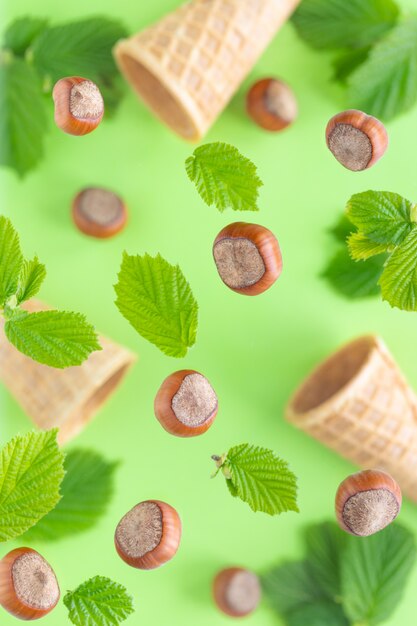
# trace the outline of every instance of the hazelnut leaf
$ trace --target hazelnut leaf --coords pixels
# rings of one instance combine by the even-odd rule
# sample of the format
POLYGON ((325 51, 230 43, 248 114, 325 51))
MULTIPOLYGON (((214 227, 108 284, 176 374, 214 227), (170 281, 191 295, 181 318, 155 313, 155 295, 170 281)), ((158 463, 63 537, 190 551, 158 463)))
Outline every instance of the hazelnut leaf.
POLYGON ((96 576, 83 583, 73 591, 68 591, 64 597, 63 601, 69 612, 69 618, 75 626, 116 626, 126 619, 134 610, 132 597, 127 592, 126 588, 122 585, 102 576, 96 576))
POLYGON ((59 448, 56 439, 58 428, 44 432, 30 432, 23 436, 18 435, 6 444, 0 452, 0 541, 6 541, 18 537, 35 524, 57 504, 61 497, 59 490, 64 476, 64 470, 63 466, 64 454, 59 448))
POLYGON ((369 239, 367 236, 360 232, 354 232, 349 235, 347 242, 349 252, 353 260, 358 261, 362 261, 389 251, 389 244, 383 243, 376 243, 369 239))
POLYGON ((64 368, 81 364, 93 351, 101 350, 97 335, 92 325, 88 323, 84 315, 74 312, 51 310, 41 311, 30 314, 22 310, 6 321, 5 328, 5 333, 8 339, 19 351, 40 363, 57 368, 64 368))
POLYGON ((42 91, 40 79, 36 71, 29 63, 19 58, 12 58, 0 63, 0 164, 14 169, 19 176, 23 176, 37 165, 43 156, 43 140, 48 125, 46 104, 42 91))
POLYGON ((100 454, 92 450, 84 449, 72 449, 66 456, 64 462, 65 475, 61 487, 62 498, 53 509, 25 534, 24 540, 28 542, 35 541, 53 541, 88 530, 95 525, 106 512, 113 493, 114 474, 118 464, 117 462, 109 462, 100 454))
POLYGON ((33 260, 24 260, 20 274, 18 288, 16 292, 17 303, 19 304, 35 296, 38 292, 46 276, 46 267, 40 262, 36 256, 33 260))
POLYGON ((387 121, 411 108, 417 100, 417 74, 415 70, 417 62, 417 17, 411 16, 402 21, 378 43, 374 47, 365 62, 350 75, 348 97, 352 105, 370 114, 387 121))
POLYGON ((198 319, 198 306, 190 287, 179 266, 170 265, 159 253, 155 258, 147 254, 132 256, 125 252, 115 288, 117 296, 116 305, 121 313, 140 335, 155 345, 168 356, 183 357, 187 353, 187 349, 195 344, 198 319))
POLYGON ((19 18, 10 23, 6 29, 4 35, 4 47, 10 50, 16 55, 23 56, 26 51, 32 43, 48 25, 48 20, 31 16, 24 16, 26 17, 19 18))
POLYGON ((263 184, 257 174, 257 168, 250 160, 242 155, 234 146, 220 142, 203 144, 198 147, 185 163, 187 174, 191 181, 195 183, 198 192, 205 203, 209 206, 215 206, 221 212, 228 208, 243 211, 257 211, 258 188, 263 184))
POLYGON ((349 536, 341 564, 342 594, 342 603, 346 614, 352 623, 373 626, 389 618, 397 606, 402 596, 408 577, 416 559, 416 545, 412 533, 397 523, 369 537, 359 537, 349 536))
POLYGON ((231 494, 247 503, 253 511, 261 511, 271 515, 276 515, 290 510, 298 512, 296 499, 297 493, 297 480, 295 476, 289 469, 287 463, 276 456, 271 450, 247 444, 242 444, 229 449, 223 466, 231 475, 231 479, 226 479, 231 494))
POLYGON ((0 308, 4 307, 8 299, 15 294, 18 288, 20 274, 22 270, 23 260, 23 256, 21 251, 19 237, 10 220, 4 216, 0 216, 0 308))
POLYGON ((311 46, 318 49, 338 49, 346 47, 359 48, 374 42, 393 27, 399 16, 399 9, 394 0, 304 0, 294 14, 292 20, 300 36, 311 46))
POLYGON ((391 307, 395 307, 409 311, 417 311, 417 228, 414 228, 407 236, 403 242, 396 248, 385 264, 384 270, 380 277, 379 282, 381 289, 382 298, 390 303, 391 307))

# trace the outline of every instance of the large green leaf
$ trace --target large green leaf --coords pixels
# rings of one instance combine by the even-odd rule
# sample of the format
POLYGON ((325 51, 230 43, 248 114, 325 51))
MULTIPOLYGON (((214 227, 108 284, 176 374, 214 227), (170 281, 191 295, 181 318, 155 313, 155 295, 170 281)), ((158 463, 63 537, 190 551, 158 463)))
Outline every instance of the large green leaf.
POLYGON ((307 43, 316 48, 337 48, 350 47, 359 48, 372 43, 392 28, 398 18, 399 8, 393 0, 304 0, 291 18, 299 34, 307 43))
POLYGON ((411 202, 396 193, 371 190, 353 195, 350 199, 346 208, 347 216, 360 232, 376 243, 395 245, 401 243, 413 227, 410 214, 414 206, 411 202))
POLYGON ((19 237, 10 220, 4 216, 0 216, 0 308, 4 307, 8 299, 15 294, 18 288, 20 274, 22 269, 23 261, 23 257, 20 246, 19 237))
POLYGON ((58 447, 56 439, 57 429, 45 432, 31 433, 13 438, 0 452, 0 541, 6 541, 22 534, 35 524, 55 506, 61 498, 60 487, 64 474, 63 461, 65 457, 58 447))
POLYGON ((4 34, 4 47, 12 51, 15 55, 22 56, 33 42, 47 26, 48 20, 31 16, 27 16, 18 18, 8 25, 4 34))
POLYGON ((396 248, 385 264, 384 270, 379 280, 383 299, 389 302, 393 307, 397 307, 403 310, 413 311, 417 311, 417 227, 415 227, 407 236, 403 242, 396 248))
POLYGON ((347 545, 342 562, 342 589, 343 605, 346 613, 352 623, 373 626, 388 619, 395 610, 402 596, 411 569, 415 562, 416 550, 414 538, 411 532, 396 523, 370 537, 357 537, 349 536, 347 545))
POLYGON ((24 60, 17 58, 12 58, 0 64, 0 164, 15 169, 21 177, 37 165, 43 155, 43 141, 48 122, 45 101, 43 95, 39 76, 34 68, 24 60))
POLYGON ((231 474, 231 478, 227 478, 233 485, 232 495, 236 495, 245 502, 255 511, 262 511, 271 515, 275 515, 290 510, 298 512, 297 501, 297 483, 295 475, 290 471, 286 462, 275 455, 271 450, 247 444, 243 444, 230 448, 222 469, 231 474))
POLYGON ((349 82, 349 102, 354 106, 384 120, 389 120, 412 107, 417 99, 417 17, 412 16, 399 23, 385 38, 375 45, 368 58, 351 76, 349 82))
POLYGON ((25 534, 25 541, 30 542, 36 540, 45 541, 56 540, 82 532, 94 526, 105 513, 113 493, 114 473, 118 463, 107 461, 98 453, 91 450, 75 449, 69 452, 65 458, 64 467, 66 472, 61 489, 62 497, 57 506, 25 534))
POLYGON ((187 349, 195 343, 198 318, 198 306, 190 287, 178 265, 170 265, 159 253, 155 258, 147 254, 143 256, 131 256, 125 252, 115 288, 117 296, 116 305, 122 314, 137 331, 141 335, 155 345, 163 352, 169 356, 182 357, 187 353, 187 349))
POLYGON ((69 612, 69 618, 75 626, 116 626, 126 619, 134 611, 132 598, 127 592, 125 587, 103 576, 95 576, 79 586, 76 590, 67 592, 63 601, 69 612))
POLYGON ((234 210, 244 210, 257 211, 258 188, 263 184, 257 174, 257 168, 250 160, 242 155, 234 146, 220 142, 204 144, 197 148, 192 155, 186 161, 186 170, 190 180, 194 182, 198 192, 206 204, 210 206, 214 205, 220 212, 230 207, 234 210))
POLYGON ((79 365, 94 351, 101 349, 94 327, 86 321, 85 317, 78 313, 52 310, 38 312, 29 314, 24 311, 19 311, 5 323, 5 333, 10 342, 21 352, 36 361, 57 368, 62 368, 79 365))
POLYGON ((342 552, 345 546, 347 537, 334 522, 322 522, 324 523, 312 525, 306 528, 305 535, 305 540, 309 565, 311 569, 312 576, 327 597, 333 600, 340 598, 341 592, 340 567, 342 559, 342 552))

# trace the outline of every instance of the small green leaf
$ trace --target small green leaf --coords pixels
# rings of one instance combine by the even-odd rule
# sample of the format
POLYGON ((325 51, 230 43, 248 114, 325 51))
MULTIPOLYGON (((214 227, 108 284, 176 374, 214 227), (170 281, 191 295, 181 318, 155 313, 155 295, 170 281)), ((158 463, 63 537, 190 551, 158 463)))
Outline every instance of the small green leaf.
POLYGON ((346 246, 336 252, 336 253, 330 260, 322 275, 338 293, 348 298, 353 299, 374 296, 380 293, 378 282, 383 270, 386 255, 381 255, 371 258, 364 263, 358 263, 351 258, 346 246))
POLYGON ((394 251, 385 264, 384 270, 379 280, 383 299, 389 302, 392 307, 397 307, 403 310, 412 311, 417 311, 417 228, 414 228, 407 236, 403 242, 394 251))
POLYGON ((75 449, 69 452, 65 459, 64 466, 66 473, 61 487, 62 498, 55 508, 25 534, 25 541, 53 541, 88 530, 93 527, 106 512, 113 493, 114 483, 114 474, 118 464, 114 462, 108 462, 99 454, 91 450, 75 449))
POLYGON ((17 301, 17 305, 32 298, 37 294, 46 276, 46 269, 44 265, 40 263, 37 257, 29 261, 24 260, 19 277, 19 285, 16 293, 17 301))
POLYGON ((52 310, 28 314, 24 310, 5 323, 5 333, 10 342, 21 352, 36 361, 57 368, 63 368, 81 364, 94 350, 101 350, 94 327, 87 322, 84 316, 78 313, 52 310))
POLYGON ((402 21, 383 39, 375 45, 368 58, 350 77, 348 97, 353 106, 377 117, 387 121, 408 110, 415 104, 417 97, 417 17, 411 16, 402 21))
POLYGON ((18 288, 18 283, 23 261, 23 257, 20 246, 19 237, 10 220, 4 216, 0 216, 0 308, 4 306, 9 298, 15 294, 18 288))
POLYGON ((204 144, 197 148, 192 155, 186 161, 186 169, 188 176, 195 184, 198 192, 205 203, 209 206, 215 206, 221 212, 228 208, 243 211, 257 211, 258 188, 263 184, 257 174, 256 166, 247 158, 242 155, 234 146, 220 142, 204 144))
POLYGON ((117 296, 116 305, 122 314, 138 333, 155 345, 163 352, 169 356, 182 357, 187 353, 187 348, 195 344, 198 318, 198 306, 190 287, 178 265, 170 265, 159 253, 155 258, 147 254, 143 256, 131 256, 125 252, 115 288, 117 296))
POLYGON ((52 84, 64 76, 82 76, 96 83, 102 92, 107 111, 107 106, 114 108, 123 93, 118 77, 118 73, 112 53, 113 48, 117 41, 127 36, 127 31, 118 21, 102 17, 92 17, 46 29, 36 41, 33 46, 33 62, 35 66, 42 75, 47 77, 52 84))
POLYGON ((416 557, 416 548, 413 535, 403 527, 397 524, 393 524, 382 531, 368 537, 357 537, 349 536, 346 550, 341 564, 342 586, 342 598, 344 610, 352 623, 373 626, 389 618, 396 608, 401 598, 416 557))
POLYGON ((346 207, 347 216, 360 232, 376 243, 396 245, 402 242, 413 227, 410 215, 414 205, 398 194, 390 192, 372 191, 368 191, 352 195, 346 207))
POLYGON ((305 541, 309 566, 313 578, 317 583, 326 597, 334 601, 341 596, 340 566, 342 559, 342 552, 345 548, 347 535, 334 522, 324 522, 320 524, 314 524, 306 528, 305 535, 305 541))
POLYGON ((47 26, 48 20, 40 18, 36 18, 31 16, 18 18, 9 25, 6 30, 4 36, 4 47, 11 50, 16 56, 22 56, 34 41, 47 26))
POLYGON ((241 444, 230 449, 222 466, 222 471, 226 476, 226 480, 231 482, 231 494, 236 495, 250 506, 253 511, 262 511, 271 515, 276 515, 289 510, 298 512, 296 499, 297 493, 297 483, 295 475, 289 469, 287 463, 276 456, 271 450, 246 444, 241 444), (230 474, 231 478, 227 478, 230 474))
POLYGON ((291 18, 299 35, 310 45, 318 49, 351 47, 359 48, 373 43, 393 27, 399 17, 399 8, 393 0, 304 0, 291 18))
POLYGON ((67 592, 63 601, 69 612, 69 618, 75 626, 116 626, 126 619, 134 611, 132 598, 127 592, 125 587, 103 576, 95 576, 82 584, 74 591, 67 592))
POLYGON ((333 80, 337 81, 343 84, 346 84, 347 80, 356 69, 366 61, 372 48, 371 46, 367 46, 367 47, 344 51, 334 58, 332 63, 333 67, 333 80))
POLYGON ((0 165, 12 167, 21 177, 36 166, 43 156, 43 141, 48 122, 46 104, 42 92, 40 79, 35 69, 27 62, 17 57, 0 64, 0 165))
POLYGON ((374 256, 389 252, 389 244, 383 243, 376 243, 371 240, 365 235, 360 232, 355 232, 350 234, 347 243, 349 252, 353 260, 357 261, 366 260, 374 256))
POLYGON ((5 445, 0 454, 0 541, 5 541, 18 537, 35 524, 57 504, 61 497, 59 490, 64 474, 63 462, 64 456, 56 441, 57 429, 49 431, 36 433, 32 432, 22 436, 18 435, 5 445))

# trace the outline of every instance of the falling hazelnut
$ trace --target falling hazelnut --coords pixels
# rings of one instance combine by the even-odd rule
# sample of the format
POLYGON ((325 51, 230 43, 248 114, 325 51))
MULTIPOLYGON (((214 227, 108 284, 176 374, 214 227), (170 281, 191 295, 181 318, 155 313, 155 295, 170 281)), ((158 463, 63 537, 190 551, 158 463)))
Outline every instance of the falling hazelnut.
POLYGON ((326 130, 326 141, 328 147, 335 157, 343 166, 352 171, 361 171, 371 167, 383 156, 388 145, 388 136, 383 124, 376 118, 358 110, 347 110, 336 115, 328 122, 326 130))
POLYGON ((98 238, 108 238, 120 232, 125 226, 127 219, 127 209, 122 199, 117 195, 111 191, 103 188, 95 188, 93 187, 84 189, 77 194, 73 201, 72 208, 72 214, 73 220, 78 229, 85 234, 98 238))
POLYGON ((224 569, 217 574, 213 582, 213 594, 215 602, 220 610, 230 616, 235 617, 243 617, 253 612, 257 607, 260 601, 261 595, 261 589, 258 577, 252 572, 246 569, 238 567, 224 569))
POLYGON ((100 91, 96 84, 87 79, 79 77, 67 77, 59 80, 55 85, 53 89, 53 98, 55 106, 55 120, 56 124, 60 129, 69 134, 78 136, 87 134, 91 132, 98 126, 102 119, 104 112, 104 102, 100 91))
POLYGON ((181 522, 178 514, 174 508, 163 502, 156 500, 148 500, 138 504, 123 516, 115 531, 115 547, 120 557, 131 566, 140 569, 147 570, 159 567, 173 558, 178 549, 181 537, 181 522))
POLYGON ((298 112, 297 102, 293 92, 289 86, 284 82, 280 80, 272 78, 268 78, 257 81, 249 90, 247 96, 247 111, 250 117, 262 128, 271 131, 279 131, 284 129, 293 123, 297 116, 298 112))
POLYGON ((166 431, 179 437, 190 437, 199 435, 207 431, 215 419, 218 409, 218 400, 215 392, 208 380, 199 372, 192 370, 180 370, 172 374, 165 379, 157 393, 154 404, 155 415, 166 431))
POLYGON ((33 620, 41 618, 50 612, 56 605, 60 597, 60 589, 54 571, 44 558, 35 550, 28 548, 18 548, 8 553, 0 562, 0 604, 12 615, 23 620, 33 620))
POLYGON ((225 227, 217 236, 213 245, 213 254, 216 266, 221 279, 232 290, 245 295, 257 295, 267 290, 277 279, 281 273, 282 267, 282 257, 277 239, 271 231, 264 227, 259 225, 241 222, 236 222, 225 227))
POLYGON ((382 471, 372 470, 364 470, 349 476, 341 483, 337 491, 335 504, 337 520, 341 528, 351 534, 359 536, 369 536, 381 530, 390 524, 397 516, 401 507, 402 497, 400 487, 390 475, 382 471))

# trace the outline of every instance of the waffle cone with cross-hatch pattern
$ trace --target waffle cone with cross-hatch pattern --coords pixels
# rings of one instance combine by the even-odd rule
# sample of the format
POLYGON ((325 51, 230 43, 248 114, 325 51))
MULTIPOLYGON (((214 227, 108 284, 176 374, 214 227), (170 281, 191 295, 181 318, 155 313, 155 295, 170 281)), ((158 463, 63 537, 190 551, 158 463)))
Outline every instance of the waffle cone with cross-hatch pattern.
POLYGON ((286 410, 287 420, 355 464, 363 468, 379 468, 385 470, 397 480, 405 494, 411 499, 417 501, 417 399, 380 337, 366 336, 353 341, 328 358, 304 381, 290 400, 286 410))

